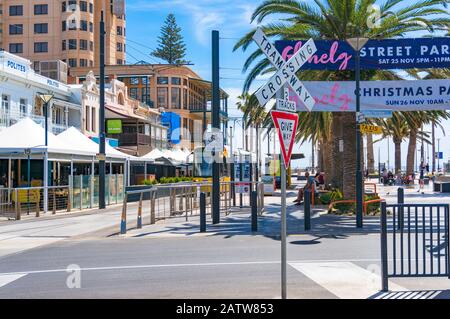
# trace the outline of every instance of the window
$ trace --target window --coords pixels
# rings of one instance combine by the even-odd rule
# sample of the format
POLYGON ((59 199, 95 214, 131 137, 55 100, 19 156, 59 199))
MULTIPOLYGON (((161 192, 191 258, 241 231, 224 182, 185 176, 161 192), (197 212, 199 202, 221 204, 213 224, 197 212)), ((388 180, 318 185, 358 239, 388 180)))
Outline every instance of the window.
POLYGON ((77 30, 77 23, 76 19, 71 20, 69 21, 69 25, 68 29, 71 30, 77 30))
POLYGON ((70 60, 69 58, 69 63, 68 63, 71 68, 76 68, 77 66, 77 59, 71 58, 70 60))
POLYGON ((69 39, 69 50, 76 50, 77 48, 77 40, 75 39, 69 39))
POLYGON ((62 12, 66 12, 67 8, 66 3, 64 0, 62 3, 62 12))
POLYGON ((62 31, 66 31, 67 29, 67 24, 65 20, 63 21, 62 22, 62 31))
POLYGON ((169 82, 168 77, 158 77, 157 80, 157 84, 160 85, 168 85, 169 82))
POLYGON ((92 115, 91 118, 92 116, 92 121, 91 130, 94 132, 96 132, 96 108, 93 107, 91 111, 92 115))
POLYGON ((92 33, 93 33, 94 26, 92 22, 89 22, 89 32, 92 33))
POLYGON ((121 59, 117 59, 116 64, 119 65, 123 65, 123 60, 121 59))
POLYGON ((188 91, 185 87, 185 89, 183 89, 183 107, 184 109, 188 109, 188 91))
POLYGON ((89 106, 86 106, 85 109, 85 129, 86 131, 90 131, 91 130, 90 126, 91 122, 91 111, 89 106))
POLYGON ((86 50, 84 51, 88 50, 88 41, 86 40, 81 39, 80 42, 80 50, 86 50))
POLYGON ((119 52, 123 52, 123 44, 119 42, 117 44, 117 51, 119 52))
POLYGON ((9 26, 9 34, 12 35, 19 35, 23 34, 23 24, 12 24, 10 25, 9 26))
POLYGON ((90 51, 94 51, 94 42, 92 41, 89 42, 89 47, 90 51))
POLYGON ((20 113, 21 117, 24 117, 27 113, 27 100, 22 98, 20 100, 20 113))
POLYGON ((133 85, 139 85, 139 78, 133 77, 131 78, 130 79, 130 84, 133 85))
POLYGON ((12 53, 23 53, 23 44, 21 43, 10 43, 9 46, 9 52, 12 53))
POLYGON ((34 5, 34 14, 37 15, 44 15, 48 14, 48 5, 46 4, 37 4, 39 5, 34 5))
POLYGON ((86 1, 80 1, 79 5, 80 7, 80 11, 83 12, 87 12, 88 10, 88 6, 86 1))
POLYGON ((72 0, 68 1, 69 6, 69 10, 72 10, 70 11, 75 12, 77 9, 77 1, 75 0, 72 0))
POLYGON ((89 3, 89 11, 92 15, 93 11, 93 4, 91 3, 89 3))
POLYGON ((87 59, 80 59, 80 67, 86 67, 88 66, 88 62, 87 59))
POLYGON ((20 5, 9 6, 9 15, 12 16, 22 16, 23 14, 23 7, 24 6, 20 5))
POLYGON ((149 83, 149 78, 147 77, 142 77, 141 80, 142 80, 142 84, 144 85, 148 85, 149 83))
POLYGON ((38 42, 34 43, 34 52, 37 53, 43 53, 48 52, 48 43, 46 42, 38 42))
POLYGON ((122 36, 123 34, 123 28, 121 26, 117 26, 117 35, 122 36))
POLYGON ((144 103, 149 104, 150 98, 149 90, 145 87, 141 89, 141 101, 144 103))
POLYGON ((157 97, 158 107, 167 108, 168 104, 168 88, 159 88, 161 87, 157 88, 157 97))
POLYGON ((138 99, 138 88, 131 88, 129 89, 130 97, 133 99, 138 99))
POLYGON ((62 51, 65 51, 67 48, 66 44, 66 40, 62 40, 62 51))
POLYGON ((42 23, 38 24, 34 24, 34 33, 37 34, 47 34, 48 32, 48 24, 46 23, 42 23))
POLYGON ((176 77, 172 77, 171 80, 172 85, 181 85, 181 78, 176 77))
POLYGON ((179 109, 181 108, 180 91, 181 91, 180 88, 171 88, 171 108, 174 109, 179 109))
POLYGON ((2 95, 1 108, 0 110, 4 112, 9 113, 9 96, 7 95, 2 95))
POLYGON ((88 31, 88 22, 85 20, 81 20, 80 23, 80 30, 83 31, 88 31))

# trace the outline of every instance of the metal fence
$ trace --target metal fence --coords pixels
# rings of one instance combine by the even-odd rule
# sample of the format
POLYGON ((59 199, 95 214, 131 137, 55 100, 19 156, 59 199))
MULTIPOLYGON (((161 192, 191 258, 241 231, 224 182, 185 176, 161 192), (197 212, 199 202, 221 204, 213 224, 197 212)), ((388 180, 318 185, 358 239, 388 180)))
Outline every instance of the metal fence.
MULTIPOLYGON (((44 187, 31 187, 27 188, 0 189, 0 216, 18 220, 20 220, 23 215, 34 215, 39 218, 41 213, 44 209, 44 187)), ((72 208, 71 197, 71 190, 69 186, 50 186, 48 189, 48 204, 47 202, 48 211, 54 214, 61 211, 70 212, 72 208)))
POLYGON ((381 245, 382 267, 382 291, 388 291, 388 277, 450 277, 449 242, 449 205, 445 204, 388 204, 382 201, 381 224, 381 245))
MULTIPOLYGON (((141 228, 143 223, 147 223, 144 216, 148 215, 147 220, 149 224, 154 224, 159 220, 163 220, 173 218, 182 218, 188 222, 190 217, 200 216, 200 194, 205 193, 206 211, 207 216, 211 216, 211 203, 212 183, 180 183, 178 184, 158 185, 146 189, 126 191, 124 196, 120 230, 122 234, 126 233, 127 227, 127 220, 129 215, 137 216, 137 222, 136 227, 141 228), (137 202, 136 208, 131 209, 129 203, 137 202)), ((236 186, 241 187, 242 185, 237 182, 221 182, 220 189, 220 208, 221 214, 226 216, 232 213, 244 212, 248 213, 251 211, 242 209, 252 207, 251 191, 255 192, 257 196, 255 201, 258 214, 261 215, 264 208, 264 200, 263 183, 247 182, 248 189, 240 189, 241 193, 236 194, 236 186)))

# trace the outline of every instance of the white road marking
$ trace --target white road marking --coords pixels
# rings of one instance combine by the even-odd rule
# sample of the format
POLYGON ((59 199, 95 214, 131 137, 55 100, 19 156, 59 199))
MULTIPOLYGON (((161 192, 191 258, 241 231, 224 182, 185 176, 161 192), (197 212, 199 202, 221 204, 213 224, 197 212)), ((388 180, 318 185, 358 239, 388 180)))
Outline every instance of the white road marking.
MULTIPOLYGON (((347 261, 341 261, 339 262, 298 263, 288 263, 294 268, 302 273, 333 294, 342 299, 366 299, 379 293, 381 286, 381 279, 379 275, 347 261)), ((400 291, 409 291, 406 289, 390 282, 390 289, 400 291)))
MULTIPOLYGON (((253 265, 276 264, 280 264, 280 261, 239 261, 235 262, 227 262, 219 263, 221 262, 211 263, 194 263, 172 264, 129 265, 116 266, 94 267, 88 267, 79 269, 82 271, 91 271, 114 270, 137 269, 165 268, 178 267, 203 267, 226 266, 253 265)), ((30 274, 55 273, 56 272, 66 272, 67 268, 60 268, 58 269, 30 270, 19 272, 0 273, 0 276, 5 275, 30 274)), ((330 262, 338 262, 342 260, 303 260, 301 261, 289 261, 289 263, 307 263, 330 262)), ((379 259, 350 259, 346 261, 353 262, 379 262, 379 259)))
POLYGON ((27 275, 25 272, 24 274, 20 274, 2 275, 0 273, 0 288, 1 288, 11 283, 12 282, 17 280, 27 275))

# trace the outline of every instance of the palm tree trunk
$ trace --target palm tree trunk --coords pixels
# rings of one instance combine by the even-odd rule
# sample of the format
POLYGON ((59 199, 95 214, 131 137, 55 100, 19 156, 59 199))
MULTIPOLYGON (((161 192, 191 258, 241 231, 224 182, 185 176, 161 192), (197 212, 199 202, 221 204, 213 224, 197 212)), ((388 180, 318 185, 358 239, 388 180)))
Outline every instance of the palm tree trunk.
POLYGON ((395 149, 395 173, 399 173, 397 172, 401 171, 401 140, 394 138, 393 141, 394 141, 395 149))
POLYGON ((342 116, 342 125, 344 145, 344 150, 342 158, 343 170, 343 186, 342 190, 345 198, 350 199, 356 199, 356 178, 355 180, 356 172, 356 121, 355 114, 348 112, 344 112, 342 116))
POLYGON ((409 137, 408 151, 407 158, 407 174, 409 175, 414 173, 414 164, 416 148, 417 136, 417 129, 411 129, 409 137))
POLYGON ((332 154, 333 146, 333 139, 328 139, 323 142, 323 149, 322 156, 323 168, 321 171, 325 172, 325 181, 327 184, 331 182, 331 173, 329 173, 333 171, 334 164, 335 164, 332 156, 329 156, 332 154))
POLYGON ((375 170, 374 147, 373 149, 373 138, 372 134, 367 134, 367 164, 368 170, 370 174, 373 174, 375 170))
POLYGON ((333 165, 330 166, 329 177, 329 183, 331 183, 333 187, 338 187, 341 191, 343 188, 343 173, 342 152, 340 152, 340 142, 342 138, 342 113, 338 112, 332 112, 332 131, 334 134, 332 140, 332 145, 331 152, 328 156, 332 158, 333 165))

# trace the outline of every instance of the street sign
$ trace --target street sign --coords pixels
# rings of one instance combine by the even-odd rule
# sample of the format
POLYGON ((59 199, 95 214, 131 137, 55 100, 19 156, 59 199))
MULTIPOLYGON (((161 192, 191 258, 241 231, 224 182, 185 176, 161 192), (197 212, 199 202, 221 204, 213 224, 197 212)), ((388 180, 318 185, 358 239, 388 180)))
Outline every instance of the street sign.
POLYGON ((365 121, 365 114, 361 113, 362 112, 357 112, 356 115, 357 123, 364 123, 365 121))
POLYGON ((443 152, 436 152, 435 157, 437 159, 443 159, 443 152))
POLYGON ((392 118, 393 111, 391 110, 365 110, 361 113, 363 114, 365 118, 392 118))
POLYGON ((254 34, 253 39, 258 45, 269 60, 275 67, 277 71, 267 83, 258 90, 255 94, 260 104, 264 105, 281 89, 284 84, 288 84, 294 92, 303 103, 310 112, 315 105, 315 100, 295 74, 313 55, 317 50, 314 41, 311 39, 304 44, 286 63, 285 61, 276 49, 274 45, 270 43, 268 39, 262 30, 259 27, 254 34))
POLYGON ((106 161, 106 155, 104 154, 97 153, 96 156, 96 160, 101 161, 106 161))
POLYGON ((298 122, 298 114, 294 113, 290 113, 277 111, 271 111, 271 115, 276 128, 278 133, 280 144, 281 151, 286 169, 288 168, 293 148, 295 138, 295 134, 297 130, 298 122))
POLYGON ((294 101, 290 101, 289 98, 289 89, 285 88, 284 93, 284 99, 277 99, 276 108, 279 111, 294 112, 298 111, 296 109, 296 104, 294 101))
POLYGON ((382 127, 378 126, 363 124, 362 125, 361 123, 360 128, 361 133, 380 134, 382 134, 382 127))

